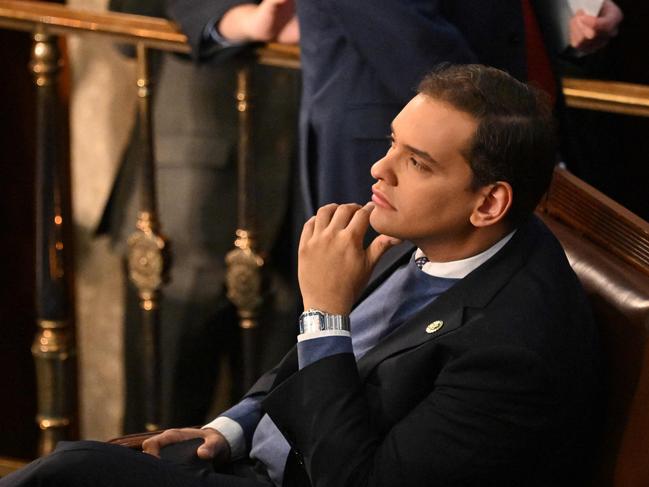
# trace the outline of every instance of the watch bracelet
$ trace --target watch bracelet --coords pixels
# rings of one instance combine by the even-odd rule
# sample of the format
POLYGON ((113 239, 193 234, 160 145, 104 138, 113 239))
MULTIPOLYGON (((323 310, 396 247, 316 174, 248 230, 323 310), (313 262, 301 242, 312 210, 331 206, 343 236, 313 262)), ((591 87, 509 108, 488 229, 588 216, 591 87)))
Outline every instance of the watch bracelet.
POLYGON ((339 330, 346 331, 350 331, 350 321, 348 315, 341 315, 331 314, 315 309, 308 309, 304 311, 300 317, 299 324, 300 334, 309 333, 320 331, 339 330))

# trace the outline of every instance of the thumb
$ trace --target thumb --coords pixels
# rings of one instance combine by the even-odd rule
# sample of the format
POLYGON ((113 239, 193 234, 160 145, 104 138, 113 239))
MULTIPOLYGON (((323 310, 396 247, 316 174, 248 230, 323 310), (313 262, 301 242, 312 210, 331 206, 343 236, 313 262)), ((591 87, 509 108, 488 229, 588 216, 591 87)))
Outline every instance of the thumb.
POLYGON ((198 457, 206 460, 213 459, 215 455, 216 451, 216 439, 208 436, 204 440, 203 444, 197 448, 197 453, 198 457))
POLYGON ((366 253, 370 267, 373 268, 381 257, 386 251, 402 242, 400 239, 384 235, 378 235, 371 243, 367 249, 366 253))

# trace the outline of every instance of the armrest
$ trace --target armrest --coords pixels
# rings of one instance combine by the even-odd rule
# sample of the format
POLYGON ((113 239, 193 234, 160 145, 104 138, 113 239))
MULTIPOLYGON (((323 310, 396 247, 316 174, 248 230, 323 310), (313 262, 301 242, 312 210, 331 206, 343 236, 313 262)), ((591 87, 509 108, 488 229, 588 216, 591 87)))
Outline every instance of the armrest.
MULTIPOLYGON (((138 450, 142 450, 142 443, 149 438, 165 431, 165 429, 160 429, 160 430, 137 433, 127 435, 115 438, 108 440, 108 443, 119 445, 129 448, 138 450)), ((202 426, 190 426, 193 428, 199 429, 202 426)))
POLYGON ((108 443, 119 445, 129 448, 138 450, 142 450, 142 443, 147 439, 155 435, 160 433, 165 430, 160 430, 156 431, 131 434, 109 440, 108 443))

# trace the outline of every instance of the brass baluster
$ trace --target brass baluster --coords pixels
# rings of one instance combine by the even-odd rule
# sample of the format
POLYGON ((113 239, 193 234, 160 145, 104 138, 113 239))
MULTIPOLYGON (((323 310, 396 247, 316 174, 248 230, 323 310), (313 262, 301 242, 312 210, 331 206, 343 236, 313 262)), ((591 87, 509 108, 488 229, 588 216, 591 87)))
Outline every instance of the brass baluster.
POLYGON ((238 229, 236 233, 235 248, 226 255, 226 276, 227 296, 237 309, 241 331, 241 342, 243 361, 243 376, 244 388, 250 387, 258 376, 257 351, 257 333, 259 309, 262 303, 262 270, 264 263, 263 259, 257 252, 256 243, 255 212, 251 198, 254 193, 254 166, 252 154, 251 87, 252 78, 250 64, 239 69, 237 76, 237 91, 236 96, 239 115, 238 164, 238 229))
POLYGON ((47 454, 53 450, 57 442, 70 437, 77 405, 76 359, 71 297, 70 259, 71 251, 65 233, 71 213, 69 195, 69 176, 64 159, 63 140, 68 132, 62 128, 63 120, 61 106, 58 96, 58 76, 61 66, 60 55, 56 37, 39 30, 33 34, 34 42, 30 67, 34 75, 37 93, 36 164, 36 301, 38 331, 31 349, 36 365, 38 392, 38 412, 36 420, 41 430, 39 454, 47 454))
POLYGON ((160 227, 157 215, 155 183, 155 169, 152 127, 152 84, 150 76, 150 54, 144 44, 137 45, 137 71, 139 136, 138 145, 141 157, 140 166, 140 210, 135 232, 128 239, 128 261, 129 277, 138 290, 142 321, 144 382, 146 403, 146 429, 150 431, 159 429, 161 420, 160 412, 161 394, 160 386, 159 305, 162 287, 168 271, 168 242, 160 232, 160 227))

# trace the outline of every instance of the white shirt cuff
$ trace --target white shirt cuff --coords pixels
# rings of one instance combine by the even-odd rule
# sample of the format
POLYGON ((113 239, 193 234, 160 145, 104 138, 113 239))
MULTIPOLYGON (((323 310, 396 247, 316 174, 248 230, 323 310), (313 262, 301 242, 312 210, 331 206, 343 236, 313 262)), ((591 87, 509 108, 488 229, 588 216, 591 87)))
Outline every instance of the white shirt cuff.
POLYGON ((351 332, 344 330, 323 330, 321 331, 316 331, 299 334, 297 337, 297 341, 300 342, 308 340, 313 339, 330 336, 340 336, 351 337, 351 332))
POLYGON ((244 433, 242 427, 236 421, 224 416, 219 416, 211 422, 202 427, 202 429, 209 428, 216 430, 224 436, 230 447, 230 458, 234 461, 246 457, 246 443, 244 433))

